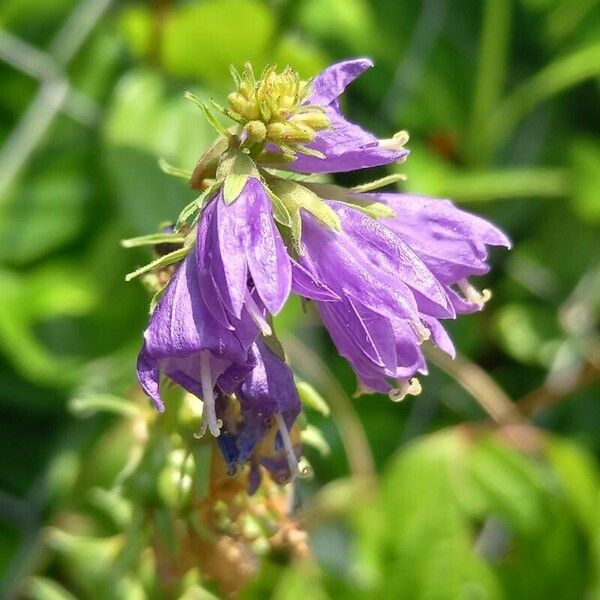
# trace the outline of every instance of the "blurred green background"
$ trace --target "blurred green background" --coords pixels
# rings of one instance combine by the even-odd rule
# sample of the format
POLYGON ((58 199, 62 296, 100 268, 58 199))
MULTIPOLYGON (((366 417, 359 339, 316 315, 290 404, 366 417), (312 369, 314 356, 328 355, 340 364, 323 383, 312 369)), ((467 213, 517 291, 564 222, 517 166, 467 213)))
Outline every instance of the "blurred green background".
MULTIPOLYGON (((183 184, 159 172, 157 158, 190 169, 215 136, 196 108, 182 98, 184 90, 219 99, 231 88, 227 65, 291 63, 307 78, 335 60, 367 55, 377 64, 348 90, 343 106, 350 117, 385 138, 405 128, 412 134, 404 190, 447 197, 497 222, 515 241, 514 251, 493 251, 493 272, 480 283, 495 293, 485 312, 448 324, 461 356, 451 365, 434 356, 421 396, 396 405, 383 397, 349 398, 356 383, 311 312, 305 316, 295 302, 278 319, 295 370, 318 390, 333 408, 331 418, 308 409, 308 420, 324 434, 305 452, 317 474, 300 485, 300 504, 306 508, 312 550, 320 569, 308 572, 279 561, 268 562, 244 598, 550 599, 600 599, 600 332, 600 3, 596 0, 238 0, 120 2, 107 0, 3 0, 0 4, 0 571, 2 596, 39 599, 171 597, 149 589, 126 560, 115 571, 108 540, 124 527, 98 491, 110 487, 134 444, 126 426, 128 407, 121 398, 139 398, 134 377, 135 357, 147 316, 147 295, 140 282, 125 283, 123 275, 149 259, 144 251, 121 249, 119 239, 154 231, 160 221, 173 219, 193 195, 183 184), (354 483, 375 473, 380 492, 374 497, 354 483), (70 537, 73 528, 88 537, 70 537)), ((365 181, 363 173, 339 177, 340 183, 365 181)), ((208 598, 198 588, 186 598, 208 598)))

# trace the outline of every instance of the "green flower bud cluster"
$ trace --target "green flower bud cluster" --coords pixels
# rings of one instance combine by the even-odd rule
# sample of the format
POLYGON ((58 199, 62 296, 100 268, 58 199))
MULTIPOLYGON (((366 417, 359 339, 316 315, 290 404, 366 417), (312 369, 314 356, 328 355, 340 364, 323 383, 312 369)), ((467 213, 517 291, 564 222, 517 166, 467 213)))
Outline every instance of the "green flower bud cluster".
POLYGON ((296 71, 288 66, 278 74, 274 65, 267 66, 257 81, 251 65, 247 64, 241 74, 232 68, 232 75, 238 89, 229 94, 227 98, 230 107, 229 114, 232 118, 244 126, 250 144, 264 144, 270 142, 283 148, 296 149, 304 144, 310 144, 315 138, 318 132, 330 126, 329 119, 321 107, 304 104, 310 92, 309 82, 302 81, 296 71))

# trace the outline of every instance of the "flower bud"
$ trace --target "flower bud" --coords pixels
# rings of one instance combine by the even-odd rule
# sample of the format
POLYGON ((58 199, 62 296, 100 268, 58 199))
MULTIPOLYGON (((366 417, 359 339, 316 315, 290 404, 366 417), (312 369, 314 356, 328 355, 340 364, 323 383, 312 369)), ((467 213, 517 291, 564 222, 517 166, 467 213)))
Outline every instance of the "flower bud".
POLYGON ((294 115, 288 120, 296 124, 303 124, 316 131, 328 128, 330 124, 328 117, 324 112, 315 110, 316 111, 302 112, 294 115))
POLYGON ((252 120, 247 123, 245 127, 248 136, 248 140, 254 143, 258 143, 262 142, 265 138, 267 134, 267 129, 263 122, 256 120, 252 120))
POLYGON ((314 139, 316 134, 311 128, 301 123, 279 122, 268 124, 267 129, 267 137, 271 140, 277 143, 283 143, 288 144, 292 143, 312 142, 314 139))

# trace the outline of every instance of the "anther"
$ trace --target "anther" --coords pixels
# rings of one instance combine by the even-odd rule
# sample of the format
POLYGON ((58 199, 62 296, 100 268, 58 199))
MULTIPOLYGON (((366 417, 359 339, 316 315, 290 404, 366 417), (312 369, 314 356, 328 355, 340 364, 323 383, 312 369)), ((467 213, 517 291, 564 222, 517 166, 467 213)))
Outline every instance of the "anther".
POLYGON ((430 339, 431 334, 430 330, 425 327, 420 321, 410 321, 411 328, 417 337, 417 343, 420 345, 426 341, 430 339))
POLYGON ((393 137, 388 139, 379 140, 379 145, 384 148, 394 151, 401 151, 409 140, 409 135, 407 131, 401 130, 393 135, 393 137))
POLYGON ((391 390, 388 394, 389 398, 394 402, 399 402, 409 395, 417 396, 421 393, 422 389, 421 385, 418 379, 413 377, 409 381, 403 380, 398 380, 398 387, 391 390))
POLYGON ((465 279, 461 279, 457 284, 465 299, 469 302, 476 305, 481 309, 490 299, 492 295, 491 291, 488 289, 478 290, 465 279))

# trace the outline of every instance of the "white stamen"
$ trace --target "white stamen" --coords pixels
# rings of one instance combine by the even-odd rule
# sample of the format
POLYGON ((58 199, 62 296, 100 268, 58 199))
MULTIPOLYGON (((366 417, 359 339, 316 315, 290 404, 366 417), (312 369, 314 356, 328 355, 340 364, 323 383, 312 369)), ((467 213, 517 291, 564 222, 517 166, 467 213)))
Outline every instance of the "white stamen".
POLYGON ((394 402, 399 402, 409 395, 417 396, 421 393, 422 389, 421 385, 418 379, 413 377, 410 381, 402 380, 398 380, 398 387, 391 390, 388 394, 389 398, 394 402))
POLYGON ((488 288, 481 291, 478 290, 465 279, 461 279, 457 284, 462 293, 467 301, 477 305, 481 308, 489 301, 492 295, 491 291, 488 288))
POLYGON ((200 376, 203 399, 203 412, 202 423, 199 430, 195 435, 196 439, 201 437, 205 434, 207 427, 214 437, 220 436, 220 428, 222 425, 222 421, 216 417, 215 400, 214 396, 212 379, 210 369, 210 352, 204 349, 200 354, 200 376))
POLYGON ((425 327, 420 321, 409 321, 410 325, 413 331, 417 337, 417 343, 420 345, 426 341, 430 339, 431 334, 430 330, 425 327))
POLYGON ((298 461, 295 454, 288 429, 281 414, 277 413, 275 416, 275 420, 281 436, 286 457, 292 481, 301 473, 298 465, 298 461))
POLYGON ((247 292, 245 300, 245 304, 252 319, 260 330, 264 336, 268 336, 272 335, 272 330, 270 326, 263 317, 259 308, 251 294, 247 292))
POLYGON ((394 134, 392 138, 379 140, 379 145, 384 148, 395 151, 399 151, 403 149, 405 145, 409 140, 409 135, 407 131, 402 130, 394 134))

